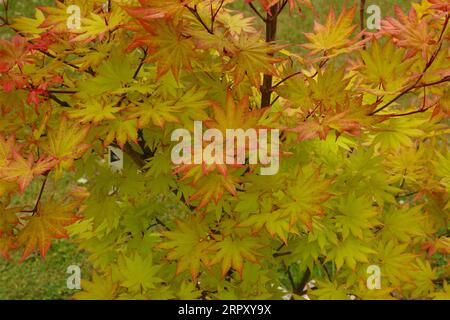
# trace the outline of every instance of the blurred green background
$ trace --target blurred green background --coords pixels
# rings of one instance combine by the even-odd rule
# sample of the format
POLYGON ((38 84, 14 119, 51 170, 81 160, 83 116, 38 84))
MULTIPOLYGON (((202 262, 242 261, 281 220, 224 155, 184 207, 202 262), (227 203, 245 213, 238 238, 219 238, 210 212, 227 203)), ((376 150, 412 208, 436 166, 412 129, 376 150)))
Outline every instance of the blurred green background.
MULTIPOLYGON (((47 255, 46 259, 42 260, 39 256, 33 255, 22 264, 18 264, 21 252, 14 252, 12 256, 13 263, 0 258, 0 299, 63 299, 68 298, 75 292, 66 288, 66 280, 69 275, 66 271, 68 266, 75 265, 82 267, 82 273, 89 273, 89 267, 86 261, 86 254, 76 250, 76 245, 66 240, 62 240, 53 244, 47 255)), ((303 32, 307 32, 312 30, 314 18, 309 10, 305 10, 303 15, 290 15, 287 11, 279 17, 279 30, 278 39, 284 43, 300 43, 304 42, 303 32)), ((54 0, 9 0, 10 7, 9 14, 10 18, 22 16, 32 17, 37 6, 53 5, 54 0)), ((376 4, 381 7, 383 16, 392 15, 395 3, 406 9, 411 2, 407 0, 366 0, 367 5, 376 4)), ((343 7, 344 0, 313 0, 319 13, 323 22, 331 4, 339 11, 343 7)), ((32 204, 39 190, 40 182, 36 181, 23 197, 16 199, 18 203, 32 204)), ((62 185, 53 186, 55 194, 63 194, 62 190, 70 184, 70 175, 61 181, 62 185)), ((249 17, 255 15, 242 0, 234 5, 235 9, 244 10, 249 17)), ((7 38, 13 33, 6 27, 0 27, 0 38, 7 38)), ((5 0, 0 0, 0 15, 3 16, 3 9, 1 4, 5 0)), ((260 28, 262 24, 258 21, 260 28)))

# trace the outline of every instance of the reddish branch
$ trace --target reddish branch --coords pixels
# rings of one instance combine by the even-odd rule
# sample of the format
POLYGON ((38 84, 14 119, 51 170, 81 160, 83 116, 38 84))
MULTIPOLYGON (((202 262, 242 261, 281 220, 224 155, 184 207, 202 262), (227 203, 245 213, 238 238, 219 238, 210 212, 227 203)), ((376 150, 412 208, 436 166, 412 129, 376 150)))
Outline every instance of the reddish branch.
POLYGON ((48 172, 44 174, 45 179, 44 180, 41 186, 41 188, 37 199, 34 208, 31 210, 24 210, 20 212, 27 213, 32 213, 33 215, 38 214, 38 209, 40 202, 42 198, 43 193, 48 179, 48 174, 49 176, 50 172, 49 170, 48 172))
POLYGON ((360 3, 360 29, 362 32, 365 28, 365 6, 366 2, 365 0, 361 0, 360 3))
MULTIPOLYGON (((278 19, 278 15, 280 12, 278 3, 270 8, 270 12, 267 13, 265 21, 266 27, 266 42, 270 43, 276 40, 277 28, 278 19)), ((263 84, 261 87, 261 92, 262 96, 261 101, 261 106, 266 107, 271 104, 272 86, 273 76, 271 75, 265 74, 263 80, 263 84)))

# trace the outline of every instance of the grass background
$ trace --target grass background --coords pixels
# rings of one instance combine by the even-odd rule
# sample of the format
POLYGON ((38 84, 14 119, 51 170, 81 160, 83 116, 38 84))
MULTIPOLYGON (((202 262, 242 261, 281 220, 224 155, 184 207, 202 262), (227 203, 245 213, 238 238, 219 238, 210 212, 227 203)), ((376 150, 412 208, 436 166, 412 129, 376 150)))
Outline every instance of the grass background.
MULTIPOLYGON (((85 253, 77 251, 75 245, 68 240, 55 242, 47 254, 47 258, 43 260, 38 256, 34 255, 21 264, 16 263, 20 258, 21 252, 14 252, 12 256, 13 263, 0 258, 0 299, 63 299, 68 298, 75 292, 66 288, 66 280, 68 276, 66 272, 68 265, 78 265, 82 267, 82 274, 89 271, 85 253)), ((287 11, 279 17, 279 28, 278 39, 283 43, 304 43, 303 32, 312 31, 314 18, 309 10, 305 10, 304 15, 289 15, 287 11)), ((33 16, 35 7, 53 4, 54 0, 10 0, 10 18, 21 16, 33 16)), ((407 0, 367 0, 367 5, 376 4, 381 7, 383 16, 393 15, 394 3, 406 9, 411 2, 407 0)), ((323 22, 331 4, 339 12, 345 2, 344 0, 313 0, 323 22)), ((23 197, 16 198, 15 201, 32 206, 40 187, 40 182, 36 180, 23 197)), ((53 193, 62 195, 64 190, 70 183, 70 176, 68 176, 60 184, 48 187, 53 188, 53 193)), ((253 12, 249 9, 243 0, 239 0, 233 7, 238 10, 244 10, 248 16, 254 16, 253 12)), ((12 33, 6 27, 0 27, 0 38, 8 38, 12 33)), ((0 4, 0 15, 3 15, 3 10, 0 4)), ((258 22, 261 29, 262 24, 258 22)))

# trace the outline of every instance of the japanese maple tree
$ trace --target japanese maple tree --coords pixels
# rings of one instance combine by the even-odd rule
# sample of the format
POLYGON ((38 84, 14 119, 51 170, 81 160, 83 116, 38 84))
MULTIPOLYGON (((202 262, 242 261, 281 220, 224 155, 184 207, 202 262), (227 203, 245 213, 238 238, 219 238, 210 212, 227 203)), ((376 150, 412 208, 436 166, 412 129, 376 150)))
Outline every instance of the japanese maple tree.
POLYGON ((283 297, 323 299, 450 299, 449 272, 450 156, 448 140, 450 132, 450 26, 450 5, 448 0, 424 0, 412 3, 408 13, 396 7, 395 16, 382 19, 380 31, 364 31, 364 0, 317 18, 312 30, 303 30, 306 43, 287 43, 276 36, 281 12, 289 10, 291 19, 317 14, 312 0, 59 0, 51 7, 38 7, 34 18, 19 17, 13 20, 8 14, 8 0, 3 0, 2 27, 15 32, 11 38, 0 42, 0 254, 8 260, 13 249, 22 251, 22 261, 34 253, 45 257, 54 240, 68 237, 88 253, 94 272, 85 277, 77 299, 279 299, 283 297), (273 175, 260 175, 261 164, 174 164, 170 156, 175 143, 170 134, 181 127, 192 131, 196 120, 225 134, 227 129, 267 128, 280 130, 279 172, 273 175), (108 146, 121 148, 126 155, 122 171, 111 171, 104 155, 108 146), (73 190, 56 196, 45 187, 71 174, 73 190), (16 200, 34 184, 41 185, 33 206, 18 205, 16 200), (367 286, 368 266, 377 265, 381 272, 381 287, 373 290, 367 286), (80 7, 80 28, 68 28, 72 5, 80 7), (251 11, 239 12, 233 5, 244 1, 251 11))

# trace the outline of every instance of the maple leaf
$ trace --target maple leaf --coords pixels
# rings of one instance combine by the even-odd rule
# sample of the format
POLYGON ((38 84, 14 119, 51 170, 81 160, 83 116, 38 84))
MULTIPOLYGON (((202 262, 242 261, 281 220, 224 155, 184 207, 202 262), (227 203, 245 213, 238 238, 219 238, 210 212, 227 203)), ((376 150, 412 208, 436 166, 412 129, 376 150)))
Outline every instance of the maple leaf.
POLYGON ((182 24, 174 25, 161 22, 157 22, 156 30, 155 34, 148 38, 146 42, 149 46, 150 55, 146 62, 156 62, 157 66, 157 81, 170 70, 176 79, 179 79, 180 70, 190 70, 192 69, 191 65, 192 61, 196 60, 197 56, 195 52, 195 46, 192 39, 183 35, 184 29, 185 28, 182 24))
POLYGON ((341 198, 338 206, 340 214, 336 216, 336 226, 342 231, 342 235, 345 240, 350 234, 360 239, 363 239, 363 232, 368 230, 379 222, 373 218, 379 214, 376 209, 371 204, 369 200, 363 197, 357 197, 353 194, 352 194, 345 198, 341 198))
MULTIPOLYGON (((190 202, 195 200, 200 199, 200 202, 196 208, 196 210, 200 210, 206 206, 209 202, 213 201, 217 204, 222 197, 225 191, 228 191, 231 195, 236 196, 237 194, 236 187, 239 183, 239 175, 231 173, 225 175, 214 172, 204 176, 203 174, 194 184, 194 188, 196 188, 196 192, 188 198, 190 202)), ((192 170, 202 170, 200 165, 198 165, 192 168, 189 173, 184 176, 182 180, 187 179, 194 171, 192 170)), ((186 167, 187 169, 191 168, 186 167)))
POLYGON ((393 208, 384 212, 383 213, 381 221, 383 224, 383 228, 380 233, 382 237, 385 241, 397 239, 403 242, 410 241, 412 238, 420 236, 425 236, 425 233, 423 229, 425 218, 421 213, 421 206, 410 208, 393 208))
POLYGON ((405 50, 403 49, 396 48, 393 43, 390 41, 381 46, 378 42, 374 42, 369 50, 361 50, 360 53, 364 62, 364 69, 362 72, 364 82, 370 84, 373 90, 368 91, 375 94, 386 95, 386 91, 391 94, 402 89, 407 84, 409 79, 405 76, 412 66, 413 61, 406 59, 405 61, 405 50))
POLYGON ((103 62, 98 69, 98 71, 94 77, 80 83, 81 94, 88 97, 101 95, 105 93, 123 93, 124 88, 133 80, 133 71, 132 62, 129 57, 122 57, 120 48, 113 48, 115 49, 111 55, 110 59, 103 62))
POLYGON ((39 27, 43 28, 47 28, 52 27, 53 31, 60 32, 67 30, 67 20, 69 17, 68 11, 68 7, 64 3, 60 1, 55 1, 55 7, 38 7, 39 10, 47 15, 44 20, 39 26, 39 27))
POLYGON ((383 270, 383 274, 392 284, 396 285, 403 281, 410 282, 414 276, 415 270, 414 263, 417 256, 414 254, 407 251, 408 244, 397 244, 393 241, 383 242, 379 243, 377 251, 379 256, 381 270, 383 270))
POLYGON ((26 33, 30 34, 37 35, 41 34, 46 31, 46 28, 42 28, 41 26, 45 19, 45 17, 42 11, 38 9, 36 9, 34 19, 25 17, 19 17, 15 18, 11 27, 19 31, 23 34, 26 33))
POLYGON ((242 13, 232 15, 225 12, 223 14, 217 17, 217 22, 223 25, 225 29, 226 29, 233 35, 238 35, 243 32, 251 34, 257 33, 257 30, 253 27, 253 23, 256 17, 247 17, 242 13))
POLYGON ((166 15, 162 10, 158 8, 146 7, 124 7, 125 11, 131 16, 134 18, 141 20, 145 20, 156 19, 164 18, 166 15))
POLYGON ((204 90, 200 90, 193 87, 175 100, 166 98, 164 100, 158 99, 144 102, 146 103, 135 102, 137 107, 129 109, 133 116, 138 118, 138 125, 140 128, 145 127, 151 122, 155 125, 161 128, 165 126, 166 122, 173 123, 179 123, 186 118, 197 120, 203 118, 207 120, 208 116, 204 110, 212 103, 205 98, 208 93, 204 90))
POLYGON ((221 273, 223 278, 231 268, 235 269, 242 276, 244 264, 244 261, 249 261, 253 263, 257 263, 257 256, 259 255, 257 250, 260 246, 255 238, 251 238, 239 239, 235 237, 228 236, 217 242, 211 246, 211 250, 217 251, 210 262, 210 266, 219 263, 221 264, 221 273))
POLYGON ((76 293, 72 298, 79 300, 112 300, 116 297, 116 293, 118 288, 119 287, 117 283, 113 282, 111 275, 103 275, 101 276, 95 272, 94 272, 92 277, 92 281, 82 280, 81 283, 83 291, 76 293))
POLYGON ((413 298, 417 298, 421 297, 428 296, 435 290, 435 282, 438 278, 436 271, 433 269, 428 261, 423 261, 420 259, 416 259, 417 267, 417 271, 414 272, 414 288, 411 294, 413 298))
POLYGON ((34 177, 39 176, 46 173, 56 166, 58 162, 54 157, 43 157, 39 158, 37 162, 35 162, 33 154, 30 154, 27 159, 26 159, 16 151, 14 149, 12 156, 12 160, 6 167, 0 168, 0 177, 7 181, 14 182, 18 183, 20 192, 24 192, 26 187, 30 184, 34 177))
POLYGON ((285 243, 287 243, 287 236, 292 229, 289 223, 289 219, 285 212, 281 210, 277 210, 269 213, 262 213, 253 215, 247 219, 239 223, 238 227, 252 227, 253 232, 257 232, 263 228, 273 237, 277 236, 285 243))
POLYGON ((245 129, 261 127, 260 123, 259 123, 266 109, 260 109, 254 108, 250 112, 250 104, 248 96, 244 96, 241 100, 237 101, 234 98, 232 90, 228 89, 227 92, 225 105, 222 107, 217 103, 213 103, 213 112, 214 114, 212 120, 206 121, 205 123, 207 127, 219 129, 224 135, 227 129, 245 129))
POLYGON ((11 41, 0 39, 0 73, 7 72, 16 65, 21 68, 26 64, 34 64, 35 62, 34 58, 29 55, 30 52, 27 40, 19 35, 14 35, 11 41))
POLYGON ((71 168, 74 162, 74 160, 82 156, 91 145, 86 143, 86 139, 90 129, 89 126, 83 126, 69 122, 66 116, 63 116, 60 120, 59 124, 57 127, 49 129, 47 141, 43 142, 42 147, 48 154, 59 161, 57 168, 58 176, 65 169, 71 168))
POLYGON ((296 224, 298 220, 307 225, 309 229, 312 229, 312 217, 316 215, 323 215, 322 203, 334 196, 328 190, 333 181, 329 179, 322 178, 320 172, 313 169, 309 166, 297 171, 293 176, 297 178, 292 181, 288 181, 289 188, 286 192, 286 196, 279 205, 284 212, 290 216, 290 225, 296 224))
POLYGON ((209 265, 209 259, 206 253, 212 244, 208 239, 208 229, 200 222, 193 219, 187 222, 177 221, 177 229, 173 231, 168 231, 163 233, 164 237, 168 239, 159 245, 159 248, 168 250, 167 259, 177 261, 176 275, 177 275, 186 270, 189 271, 194 282, 195 282, 202 263, 206 266, 209 265))
POLYGON ((105 120, 113 120, 116 118, 114 114, 120 111, 122 109, 116 107, 117 103, 116 102, 108 103, 104 100, 99 101, 97 100, 92 100, 84 105, 79 109, 69 111, 68 115, 72 118, 80 118, 80 123, 93 122, 95 125, 105 120))
POLYGON ((340 285, 335 281, 332 282, 328 281, 320 281, 317 285, 317 289, 312 291, 311 290, 311 295, 317 297, 319 301, 320 300, 348 300, 349 298, 345 289, 344 286, 340 285))
POLYGON ((353 24, 353 21, 356 10, 356 5, 349 9, 345 8, 343 9, 337 20, 336 19, 334 10, 330 8, 326 23, 323 25, 315 21, 314 24, 314 33, 304 33, 310 43, 303 45, 304 48, 311 50, 310 56, 322 52, 326 52, 326 55, 320 59, 325 59, 356 50, 360 48, 365 44, 366 40, 359 40, 361 34, 357 35, 354 39, 350 39, 357 26, 353 24))
POLYGON ((362 262, 366 263, 369 262, 367 255, 372 254, 376 254, 377 252, 369 247, 366 246, 362 241, 352 237, 348 237, 347 239, 340 242, 336 245, 332 247, 327 257, 327 260, 334 260, 336 264, 336 268, 339 269, 343 266, 344 263, 353 270, 355 270, 357 262, 362 262))
POLYGON ((445 12, 447 13, 450 12, 450 2, 449 4, 447 0, 426 0, 433 5, 429 8, 445 12))
POLYGON ((145 24, 146 21, 155 19, 179 17, 181 15, 186 11, 185 5, 189 5, 194 0, 185 0, 181 1, 177 0, 165 0, 163 3, 159 0, 139 0, 141 7, 124 7, 128 14, 137 19, 142 23, 145 24))
POLYGON ((373 144, 379 144, 382 150, 396 149, 400 146, 404 146, 411 147, 413 144, 413 138, 419 137, 423 134, 423 130, 418 128, 425 122, 421 119, 392 118, 378 125, 379 130, 374 135, 373 144))
POLYGON ((116 119, 109 122, 103 129, 107 134, 103 142, 104 146, 108 146, 115 140, 119 146, 123 149, 126 142, 130 140, 136 143, 138 138, 137 120, 135 119, 126 120, 120 119, 116 119))
POLYGON ((229 62, 225 66, 225 70, 234 74, 234 81, 236 86, 238 84, 243 80, 246 75, 254 86, 259 87, 261 80, 261 74, 273 75, 277 74, 274 64, 282 60, 280 58, 276 58, 272 55, 286 46, 276 45, 262 41, 258 35, 253 35, 243 34, 236 40, 234 40, 233 45, 228 47, 230 58, 229 62))
POLYGON ((71 40, 73 42, 77 41, 88 42, 93 40, 98 37, 101 42, 107 33, 115 30, 121 26, 125 21, 126 13, 119 7, 115 7, 110 14, 96 15, 98 14, 91 13, 90 18, 85 18, 81 20, 81 28, 78 30, 72 30, 75 32, 81 34, 71 40))
POLYGON ((17 240, 19 245, 23 245, 25 246, 23 254, 20 262, 24 261, 36 248, 38 248, 42 257, 44 258, 51 245, 53 239, 67 238, 68 234, 65 227, 78 221, 80 218, 74 215, 73 211, 78 203, 60 203, 53 200, 48 202, 39 204, 35 215, 22 218, 24 226, 19 232, 17 240))
POLYGON ((123 256, 119 257, 118 266, 121 277, 123 277, 123 285, 133 292, 139 292, 143 289, 151 289, 155 288, 155 285, 163 281, 163 280, 155 276, 161 268, 161 266, 154 266, 152 262, 152 257, 153 256, 149 255, 144 258, 139 255, 140 254, 136 254, 132 257, 123 256))
POLYGON ((424 59, 428 60, 430 53, 430 48, 437 42, 434 39, 434 32, 429 27, 426 20, 419 18, 414 8, 412 7, 407 15, 404 14, 400 6, 396 5, 395 7, 396 19, 392 17, 388 17, 381 22, 382 30, 381 28, 381 33, 390 35, 397 46, 410 49, 408 56, 410 57, 414 55, 418 52, 421 52, 424 59))

